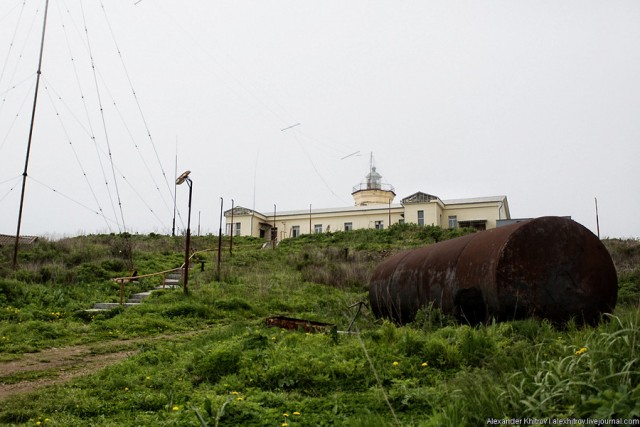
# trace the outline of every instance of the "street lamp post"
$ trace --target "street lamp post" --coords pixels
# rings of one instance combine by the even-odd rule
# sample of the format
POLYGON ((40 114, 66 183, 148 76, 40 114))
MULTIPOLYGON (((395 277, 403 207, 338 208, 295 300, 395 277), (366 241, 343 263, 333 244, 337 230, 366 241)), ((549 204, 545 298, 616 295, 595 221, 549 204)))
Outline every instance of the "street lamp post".
POLYGON ((184 274, 183 289, 185 294, 189 293, 188 292, 188 276, 189 262, 190 240, 190 221, 191 213, 192 191, 192 180, 188 177, 191 171, 186 171, 176 179, 176 185, 180 185, 186 181, 189 188, 188 211, 188 218, 186 236, 185 254, 184 269, 184 274))

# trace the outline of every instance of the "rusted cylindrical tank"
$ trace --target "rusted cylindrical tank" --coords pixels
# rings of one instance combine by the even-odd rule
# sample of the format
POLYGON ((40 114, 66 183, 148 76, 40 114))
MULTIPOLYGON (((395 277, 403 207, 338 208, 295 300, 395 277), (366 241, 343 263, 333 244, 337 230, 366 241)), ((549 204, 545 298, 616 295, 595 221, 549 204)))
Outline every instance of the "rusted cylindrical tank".
POLYGON ((602 312, 613 312, 617 298, 617 275, 609 253, 597 237, 587 229, 573 220, 559 217, 542 217, 472 234, 394 255, 379 265, 374 272, 369 282, 369 297, 374 314, 379 317, 387 317, 401 324, 411 322, 420 308, 430 304, 473 324, 491 319, 506 320, 535 316, 561 323, 573 318, 580 323, 595 323, 602 312))

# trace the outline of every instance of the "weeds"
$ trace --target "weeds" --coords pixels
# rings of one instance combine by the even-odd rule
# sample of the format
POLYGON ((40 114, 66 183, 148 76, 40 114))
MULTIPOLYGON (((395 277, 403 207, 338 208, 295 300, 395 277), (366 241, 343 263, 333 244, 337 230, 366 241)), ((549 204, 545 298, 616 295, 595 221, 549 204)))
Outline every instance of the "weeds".
MULTIPOLYGON (((50 426, 177 425, 253 425, 450 426, 484 424, 487 418, 561 416, 601 418, 640 417, 640 315, 637 309, 637 242, 608 242, 621 276, 621 307, 597 327, 568 326, 559 330, 548 322, 529 319, 471 327, 459 324, 434 306, 422 308, 411 325, 401 327, 376 320, 365 308, 352 326, 360 334, 314 334, 266 327, 263 318, 273 315, 285 315, 336 324, 338 330, 346 330, 354 313, 347 306, 367 299, 368 275, 381 260, 399 250, 449 238, 466 230, 452 232, 436 228, 405 225, 382 229, 303 236, 283 241, 278 250, 261 251, 259 239, 234 238, 234 256, 224 253, 220 278, 214 276, 216 254, 212 254, 204 272, 194 271, 190 296, 171 289, 155 293, 139 307, 95 314, 82 311, 94 302, 118 299, 118 286, 109 279, 136 269, 142 274, 180 266, 184 239, 165 236, 90 236, 40 244, 21 252, 20 271, 0 270, 0 364, 15 360, 23 352, 78 343, 92 343, 96 353, 122 348, 137 351, 129 359, 71 382, 5 400, 0 411, 0 423, 33 425, 37 421, 50 426), (177 336, 140 345, 130 339, 170 333, 177 336)), ((41 373, 8 375, 7 381, 27 381, 55 374, 54 370, 41 373)), ((128 284, 128 294, 156 286, 150 279, 128 284)), ((218 246, 213 235, 193 239, 197 249, 218 246)))

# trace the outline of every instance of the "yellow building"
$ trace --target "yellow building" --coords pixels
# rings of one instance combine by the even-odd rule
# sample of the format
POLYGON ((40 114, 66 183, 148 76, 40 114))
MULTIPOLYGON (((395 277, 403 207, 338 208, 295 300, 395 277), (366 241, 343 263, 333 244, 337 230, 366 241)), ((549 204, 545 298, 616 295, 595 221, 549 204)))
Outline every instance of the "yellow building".
POLYGON ((382 229, 392 224, 405 223, 414 223, 422 226, 433 225, 444 228, 473 227, 481 230, 495 228, 498 221, 511 219, 506 195, 498 196, 443 200, 436 196, 420 192, 415 193, 402 199, 400 203, 393 203, 395 196, 395 190, 391 185, 382 183, 381 178, 375 167, 371 167, 370 173, 366 177, 366 181, 352 188, 355 206, 338 208, 312 209, 293 211, 263 213, 239 206, 225 212, 226 234, 230 235, 233 230, 233 236, 250 236, 280 240, 305 234, 341 231, 369 228, 382 229))

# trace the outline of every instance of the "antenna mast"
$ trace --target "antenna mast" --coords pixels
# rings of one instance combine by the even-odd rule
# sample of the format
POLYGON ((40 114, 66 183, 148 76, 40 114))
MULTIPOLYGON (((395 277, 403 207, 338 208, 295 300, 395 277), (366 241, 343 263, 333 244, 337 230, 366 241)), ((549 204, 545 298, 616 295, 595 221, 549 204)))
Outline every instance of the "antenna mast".
MULTIPOLYGON (((176 207, 176 192, 177 186, 174 180, 174 189, 173 200, 174 204, 173 209, 172 233, 172 237, 175 237, 176 207)), ((176 137, 175 159, 175 177, 177 180, 177 175, 178 153, 178 138, 176 137)))
POLYGON ((24 202, 26 182, 32 140, 37 102, 42 67, 43 53, 45 37, 49 0, 46 0, 44 14, 41 41, 38 66, 36 83, 30 125, 24 169, 22 183, 20 204, 19 208, 18 221, 15 242, 13 260, 13 269, 17 269, 17 260, 21 225, 24 202))

